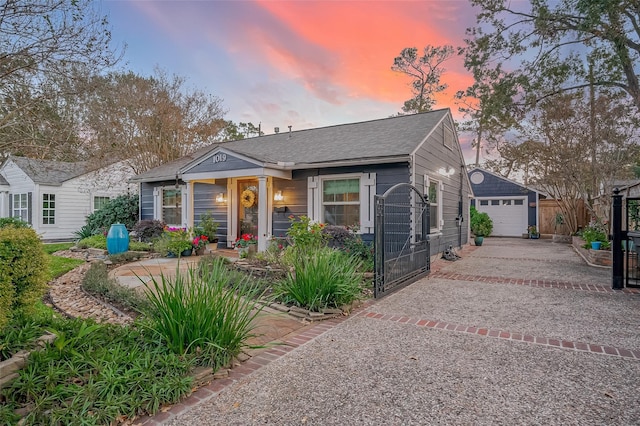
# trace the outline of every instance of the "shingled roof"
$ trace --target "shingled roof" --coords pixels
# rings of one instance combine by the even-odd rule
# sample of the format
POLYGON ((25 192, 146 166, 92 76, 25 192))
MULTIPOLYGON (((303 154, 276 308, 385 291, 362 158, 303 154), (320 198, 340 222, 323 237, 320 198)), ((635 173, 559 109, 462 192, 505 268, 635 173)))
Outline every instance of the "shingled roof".
POLYGON ((334 162, 354 160, 363 161, 393 157, 409 156, 449 113, 449 108, 424 113, 400 116, 376 120, 281 133, 239 140, 216 143, 177 160, 155 168, 134 177, 131 181, 147 181, 174 178, 187 165, 217 148, 222 148, 262 163, 275 164, 287 164, 293 169, 334 162))
POLYGON ((52 185, 60 185, 66 181, 84 174, 90 171, 90 168, 86 162, 63 162, 48 160, 43 160, 14 156, 10 156, 7 161, 11 160, 22 170, 23 170, 34 183, 52 185))

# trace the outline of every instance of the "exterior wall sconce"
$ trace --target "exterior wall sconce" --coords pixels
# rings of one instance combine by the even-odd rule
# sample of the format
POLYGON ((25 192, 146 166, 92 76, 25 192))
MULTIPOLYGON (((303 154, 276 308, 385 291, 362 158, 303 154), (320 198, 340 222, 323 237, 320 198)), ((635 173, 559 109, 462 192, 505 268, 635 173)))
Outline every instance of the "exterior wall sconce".
POLYGON ((443 176, 447 176, 448 177, 454 174, 455 173, 455 169, 450 166, 447 166, 447 168, 442 167, 438 169, 438 173, 443 176))
POLYGON ((282 191, 276 191, 274 195, 274 201, 280 202, 284 200, 284 195, 283 197, 282 191))
POLYGON ((215 201, 218 203, 222 203, 226 202, 226 200, 224 196, 224 193, 220 193, 216 196, 215 201))

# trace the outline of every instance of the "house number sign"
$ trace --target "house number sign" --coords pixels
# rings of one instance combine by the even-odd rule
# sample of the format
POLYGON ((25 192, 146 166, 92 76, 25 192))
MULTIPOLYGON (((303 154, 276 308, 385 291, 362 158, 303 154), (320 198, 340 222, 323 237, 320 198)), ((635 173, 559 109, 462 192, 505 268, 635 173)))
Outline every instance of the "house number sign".
POLYGON ((216 154, 212 157, 213 159, 213 163, 215 164, 221 162, 226 162, 227 158, 227 155, 224 153, 218 153, 220 154, 216 154))

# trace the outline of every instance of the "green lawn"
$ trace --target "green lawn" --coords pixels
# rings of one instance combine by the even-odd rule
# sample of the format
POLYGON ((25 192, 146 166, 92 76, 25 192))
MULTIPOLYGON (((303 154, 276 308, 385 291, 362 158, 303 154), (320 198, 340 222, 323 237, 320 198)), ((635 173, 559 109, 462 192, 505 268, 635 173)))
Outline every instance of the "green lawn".
POLYGON ((84 260, 65 258, 51 255, 55 252, 61 250, 65 250, 73 246, 73 243, 57 243, 53 244, 44 244, 44 249, 48 256, 49 260, 49 272, 50 280, 54 279, 70 271, 85 262, 84 260))

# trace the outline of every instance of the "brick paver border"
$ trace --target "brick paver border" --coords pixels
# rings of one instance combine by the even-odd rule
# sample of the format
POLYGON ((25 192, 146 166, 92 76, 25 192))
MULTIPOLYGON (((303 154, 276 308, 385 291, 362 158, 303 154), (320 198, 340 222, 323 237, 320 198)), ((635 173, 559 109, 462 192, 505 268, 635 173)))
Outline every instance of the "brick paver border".
POLYGON ((371 311, 358 312, 358 316, 373 319, 394 322, 411 324, 415 326, 476 335, 492 338, 534 344, 559 349, 571 350, 596 354, 616 356, 629 359, 640 360, 640 350, 628 349, 582 342, 577 342, 560 339, 537 336, 504 330, 498 330, 484 327, 470 326, 442 321, 419 318, 413 318, 392 314, 384 314, 371 311))
POLYGON ((640 289, 636 288, 626 288, 619 290, 614 290, 610 287, 589 283, 581 283, 577 282, 553 280, 535 279, 518 278, 483 276, 464 274, 460 274, 453 272, 436 271, 430 274, 429 277, 463 281, 499 284, 505 284, 520 285, 534 287, 554 288, 587 291, 609 293, 640 294, 640 289))

